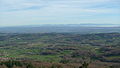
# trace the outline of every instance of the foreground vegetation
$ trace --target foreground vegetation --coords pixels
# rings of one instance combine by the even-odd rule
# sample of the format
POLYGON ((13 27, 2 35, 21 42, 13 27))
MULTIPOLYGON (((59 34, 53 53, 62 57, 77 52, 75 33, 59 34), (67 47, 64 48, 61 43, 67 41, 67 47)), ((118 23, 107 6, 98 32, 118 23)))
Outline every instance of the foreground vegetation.
MULTIPOLYGON (((59 67, 64 68, 105 68, 119 68, 120 60, 120 33, 108 33, 90 34, 82 34, 64 33, 31 33, 27 34, 9 33, 0 33, 0 58, 1 62, 0 64, 2 67, 0 68, 6 68, 7 66, 7 64, 13 64, 12 67, 15 68, 32 68, 25 65, 31 65, 32 67, 33 68, 59 68, 59 67), (87 67, 83 67, 83 65, 87 65, 87 67), (58 67, 54 66, 54 65, 58 65, 58 67), (9 61, 9 60, 13 60, 14 61, 9 61), (39 66, 42 65, 43 65, 43 67, 39 66)), ((9 66, 8 68, 10 68, 9 66)))
POLYGON ((18 61, 8 60, 10 61, 6 61, 0 62, 0 68, 119 68, 120 65, 117 63, 110 63, 100 62, 96 62, 92 63, 84 62, 82 64, 76 63, 69 63, 65 64, 61 63, 50 63, 46 62, 32 61, 18 61))

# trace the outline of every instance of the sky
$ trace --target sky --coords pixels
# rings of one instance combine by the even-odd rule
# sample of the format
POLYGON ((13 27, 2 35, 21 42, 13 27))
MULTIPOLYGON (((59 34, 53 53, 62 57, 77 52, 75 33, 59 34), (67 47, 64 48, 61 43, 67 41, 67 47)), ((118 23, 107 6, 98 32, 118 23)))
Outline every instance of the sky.
POLYGON ((49 24, 120 24, 120 0, 0 0, 0 26, 13 26, 30 25, 49 24))

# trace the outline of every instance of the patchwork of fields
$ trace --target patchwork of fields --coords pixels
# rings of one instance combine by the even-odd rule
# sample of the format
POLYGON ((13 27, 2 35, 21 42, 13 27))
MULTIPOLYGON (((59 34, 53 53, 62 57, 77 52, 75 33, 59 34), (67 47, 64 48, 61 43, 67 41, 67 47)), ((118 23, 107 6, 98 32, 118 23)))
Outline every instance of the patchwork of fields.
POLYGON ((83 63, 84 61, 88 62, 92 62, 92 63, 96 62, 105 63, 113 65, 117 63, 118 65, 120 62, 120 33, 108 33, 90 34, 82 34, 64 33, 27 33, 23 34, 13 33, 0 33, 0 60, 7 60, 12 59, 16 60, 29 61, 35 61, 53 63, 61 63, 65 64, 70 63, 74 63, 78 64, 79 63, 83 63))

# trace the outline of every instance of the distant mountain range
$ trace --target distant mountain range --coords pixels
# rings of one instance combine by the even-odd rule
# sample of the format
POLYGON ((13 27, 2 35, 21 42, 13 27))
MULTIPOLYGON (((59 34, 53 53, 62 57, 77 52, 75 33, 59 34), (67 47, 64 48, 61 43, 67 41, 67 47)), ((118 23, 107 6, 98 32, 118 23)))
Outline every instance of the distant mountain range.
POLYGON ((27 26, 21 26, 7 27, 0 27, 0 33, 50 33, 54 32, 55 33, 64 33, 62 32, 67 33, 84 33, 82 34, 87 33, 107 33, 116 32, 120 32, 120 26, 119 25, 115 25, 111 24, 107 25, 101 24, 102 25, 96 24, 62 24, 56 25, 58 24, 54 25, 48 25, 50 24, 46 25, 41 25, 27 26))

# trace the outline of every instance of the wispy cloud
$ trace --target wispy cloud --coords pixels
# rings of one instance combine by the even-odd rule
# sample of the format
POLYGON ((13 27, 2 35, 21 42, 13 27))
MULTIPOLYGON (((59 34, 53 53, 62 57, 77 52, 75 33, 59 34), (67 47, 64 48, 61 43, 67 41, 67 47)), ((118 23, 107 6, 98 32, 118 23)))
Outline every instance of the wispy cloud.
POLYGON ((18 23, 22 24, 26 24, 33 23, 33 25, 36 21, 40 23, 40 24, 44 22, 45 23, 50 23, 54 22, 54 23, 60 20, 61 20, 61 23, 70 23, 74 22, 83 23, 89 22, 98 23, 102 22, 103 19, 105 19, 107 20, 102 23, 112 23, 112 22, 116 23, 120 23, 120 22, 118 19, 117 21, 119 14, 120 16, 120 0, 0 0, 0 17, 1 19, 0 23, 9 23, 3 19, 6 19, 12 22, 22 21, 18 23), (16 21, 13 20, 16 19, 16 21), (21 20, 22 19, 24 20, 21 20), (109 21, 110 20, 112 21, 109 21))
POLYGON ((26 8, 26 10, 31 8, 32 10, 34 9, 30 7, 33 7, 37 9, 38 7, 38 9, 44 6, 45 9, 47 7, 52 8, 57 7, 59 9, 60 8, 64 8, 62 9, 67 8, 75 8, 79 9, 83 8, 81 9, 86 8, 84 9, 88 8, 89 9, 90 7, 93 8, 91 7, 96 8, 106 7, 102 4, 107 4, 107 6, 111 6, 112 5, 113 6, 120 7, 120 5, 116 3, 119 3, 120 1, 118 0, 1 0, 0 4, 0 8, 2 8, 0 10, 13 10, 13 11, 16 10, 25 10, 26 8), (98 6, 100 7, 95 7, 98 6), (109 4, 111 5, 108 5, 109 4))

